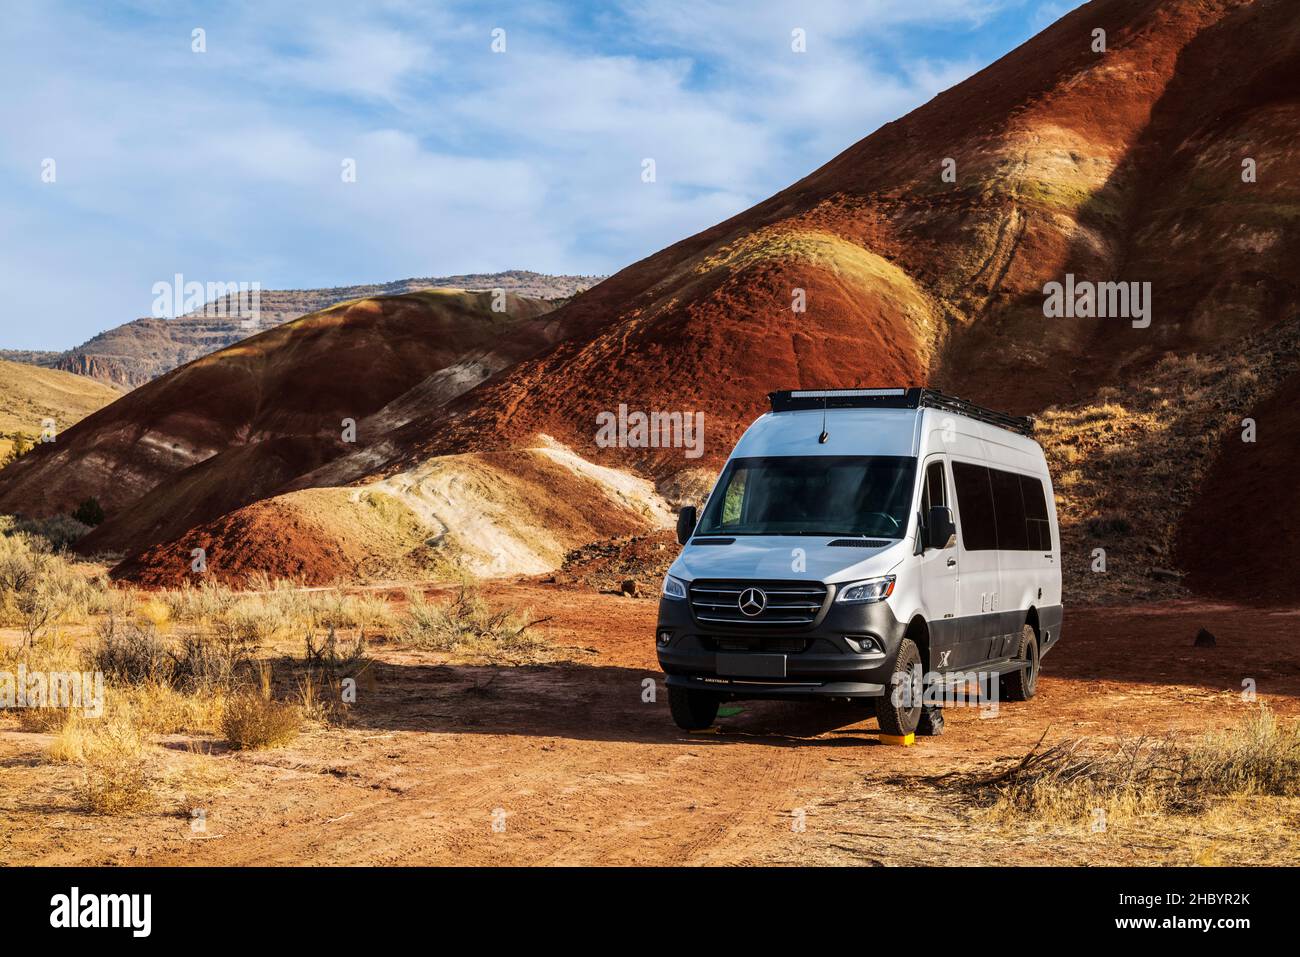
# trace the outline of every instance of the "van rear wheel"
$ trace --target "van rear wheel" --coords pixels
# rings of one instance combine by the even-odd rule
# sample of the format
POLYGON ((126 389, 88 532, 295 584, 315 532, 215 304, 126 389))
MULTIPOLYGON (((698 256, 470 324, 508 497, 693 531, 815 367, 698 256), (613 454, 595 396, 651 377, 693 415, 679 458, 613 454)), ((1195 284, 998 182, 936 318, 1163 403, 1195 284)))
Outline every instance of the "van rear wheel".
POLYGON ((721 699, 716 694, 669 686, 668 690, 670 709, 674 721, 679 728, 689 731, 706 729, 711 726, 716 718, 721 699))
POLYGON ((1022 630, 1017 656, 1022 666, 1016 671, 1003 675, 1001 681, 1001 694, 1004 699, 1012 701, 1027 701, 1036 694, 1036 687, 1041 665, 1036 633, 1031 625, 1025 624, 1022 630))
POLYGON ((886 735, 901 736, 914 733, 920 721, 922 710, 922 664, 919 652, 913 641, 904 638, 899 646, 890 680, 884 695, 876 699, 876 712, 881 733, 886 735))

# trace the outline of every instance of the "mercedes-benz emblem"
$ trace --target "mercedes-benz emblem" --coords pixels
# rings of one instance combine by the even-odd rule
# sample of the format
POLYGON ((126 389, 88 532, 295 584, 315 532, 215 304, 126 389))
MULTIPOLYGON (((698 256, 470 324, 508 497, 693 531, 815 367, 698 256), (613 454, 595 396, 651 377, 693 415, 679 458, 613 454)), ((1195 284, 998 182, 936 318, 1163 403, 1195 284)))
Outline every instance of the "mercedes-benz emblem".
POLYGON ((767 595, 760 589, 751 587, 744 590, 739 596, 738 603, 740 612, 749 617, 754 617, 762 613, 767 603, 767 595))

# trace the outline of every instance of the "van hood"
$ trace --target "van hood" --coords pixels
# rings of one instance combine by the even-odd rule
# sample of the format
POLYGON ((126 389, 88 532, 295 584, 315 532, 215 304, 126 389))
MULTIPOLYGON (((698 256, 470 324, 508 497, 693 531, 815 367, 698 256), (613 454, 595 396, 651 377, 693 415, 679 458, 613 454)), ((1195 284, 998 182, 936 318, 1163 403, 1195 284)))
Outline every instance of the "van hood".
POLYGON ((767 579, 810 578, 830 584, 887 574, 912 548, 910 541, 891 541, 880 547, 830 546, 831 542, 846 539, 814 536, 737 536, 731 544, 700 545, 688 543, 669 569, 669 574, 688 582, 699 578, 734 578, 767 579), (795 571, 796 549, 802 549, 802 570, 795 571))

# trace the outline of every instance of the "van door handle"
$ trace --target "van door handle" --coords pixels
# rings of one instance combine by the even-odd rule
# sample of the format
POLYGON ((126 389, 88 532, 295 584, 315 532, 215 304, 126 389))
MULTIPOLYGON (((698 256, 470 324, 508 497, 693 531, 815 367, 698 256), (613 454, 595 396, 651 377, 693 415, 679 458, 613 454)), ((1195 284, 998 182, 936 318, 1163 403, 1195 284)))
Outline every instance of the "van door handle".
POLYGON ((948 558, 945 564, 949 567, 953 567, 957 564, 957 560, 954 558, 948 558))

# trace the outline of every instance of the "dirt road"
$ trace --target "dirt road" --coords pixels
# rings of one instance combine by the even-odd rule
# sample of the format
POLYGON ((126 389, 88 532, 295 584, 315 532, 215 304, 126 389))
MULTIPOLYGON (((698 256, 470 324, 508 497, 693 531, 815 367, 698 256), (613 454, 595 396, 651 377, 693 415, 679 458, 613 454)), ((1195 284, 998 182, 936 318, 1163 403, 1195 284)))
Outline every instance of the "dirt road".
POLYGON ((287 750, 227 752, 219 741, 167 738, 166 752, 185 798, 204 813, 205 829, 197 832, 179 802, 169 811, 127 818, 100 818, 74 811, 68 768, 40 760, 48 735, 0 731, 0 851, 6 864, 415 864, 1084 863, 1299 862, 1300 801, 1273 799, 1254 827, 1250 802, 1241 803, 1229 813, 1093 834, 1087 826, 998 825, 916 778, 1024 753, 1047 730, 1048 738, 1219 729, 1247 713, 1240 686, 1248 677, 1279 715, 1300 713, 1300 613, 1184 603, 1126 608, 1068 609, 1061 645, 1047 658, 1038 697, 1026 704, 1003 704, 998 718, 982 719, 974 709, 950 710, 946 734, 906 749, 882 745, 866 710, 747 702, 709 733, 683 734, 673 727, 651 645, 656 602, 528 583, 491 586, 488 596, 552 616, 550 636, 571 661, 549 666, 495 667, 451 663, 444 657, 380 644, 374 688, 362 692, 351 726, 313 729, 287 750), (1218 636, 1217 648, 1193 649, 1193 635, 1204 625, 1218 636), (650 678, 656 700, 642 700, 650 678))

